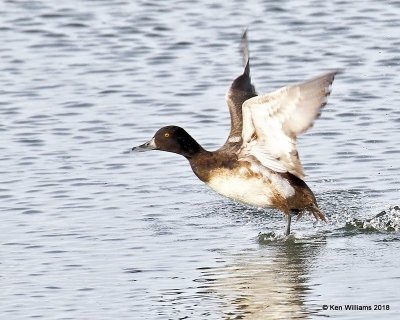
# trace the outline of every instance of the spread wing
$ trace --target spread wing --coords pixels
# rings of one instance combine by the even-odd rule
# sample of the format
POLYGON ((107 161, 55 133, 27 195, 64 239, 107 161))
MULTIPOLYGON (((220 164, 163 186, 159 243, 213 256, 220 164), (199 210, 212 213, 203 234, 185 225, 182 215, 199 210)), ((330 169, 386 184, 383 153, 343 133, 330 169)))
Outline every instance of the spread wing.
POLYGON ((240 46, 243 59, 244 69, 243 74, 236 78, 232 83, 226 95, 226 99, 229 109, 231 120, 231 129, 227 140, 222 148, 239 149, 242 143, 241 135, 242 131, 242 123, 243 119, 242 114, 242 104, 250 98, 256 96, 255 89, 251 82, 248 45, 247 32, 245 31, 242 37, 241 46, 240 46))
POLYGON ((300 178, 304 178, 304 171, 298 156, 296 144, 296 136, 304 132, 312 126, 315 120, 320 114, 321 109, 326 103, 327 97, 330 93, 330 87, 338 71, 332 71, 308 81, 295 85, 286 86, 271 93, 251 98, 243 103, 243 127, 242 134, 243 144, 239 154, 239 158, 254 157, 263 165, 277 172, 289 172, 300 178))

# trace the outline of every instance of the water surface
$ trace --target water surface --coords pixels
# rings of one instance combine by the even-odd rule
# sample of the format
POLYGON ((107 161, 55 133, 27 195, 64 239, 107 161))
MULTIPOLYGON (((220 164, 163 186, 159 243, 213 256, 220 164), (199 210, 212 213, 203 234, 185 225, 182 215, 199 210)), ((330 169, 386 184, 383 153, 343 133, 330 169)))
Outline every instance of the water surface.
POLYGON ((3 43, 0 49, 0 173, 1 222, 0 229, 0 316, 5 319, 321 319, 328 317, 346 319, 392 319, 400 313, 399 284, 400 215, 399 204, 400 134, 399 3, 372 1, 233 1, 222 3, 211 1, 97 1, 2 1, 0 32, 3 43), (252 78, 259 93, 314 76, 328 69, 342 68, 345 72, 336 78, 328 104, 312 130, 299 138, 299 152, 307 174, 307 182, 314 191, 322 209, 330 218, 330 224, 316 224, 308 218, 293 222, 293 236, 283 238, 284 221, 279 211, 250 208, 220 197, 195 178, 184 158, 175 155, 157 152, 134 155, 127 152, 131 147, 147 141, 159 127, 171 124, 183 126, 207 149, 216 149, 224 142, 229 131, 229 117, 223 97, 232 79, 242 72, 238 47, 241 34, 245 27, 249 28, 252 78), (330 310, 330 306, 383 305, 385 310, 330 310))

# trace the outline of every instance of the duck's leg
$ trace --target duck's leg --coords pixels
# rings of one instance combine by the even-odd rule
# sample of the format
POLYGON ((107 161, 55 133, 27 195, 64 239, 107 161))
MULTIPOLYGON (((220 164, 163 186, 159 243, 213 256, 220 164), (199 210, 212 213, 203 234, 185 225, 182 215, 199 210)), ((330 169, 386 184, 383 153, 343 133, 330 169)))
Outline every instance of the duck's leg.
POLYGON ((285 234, 287 237, 290 233, 291 219, 291 212, 289 211, 287 215, 287 222, 285 234))

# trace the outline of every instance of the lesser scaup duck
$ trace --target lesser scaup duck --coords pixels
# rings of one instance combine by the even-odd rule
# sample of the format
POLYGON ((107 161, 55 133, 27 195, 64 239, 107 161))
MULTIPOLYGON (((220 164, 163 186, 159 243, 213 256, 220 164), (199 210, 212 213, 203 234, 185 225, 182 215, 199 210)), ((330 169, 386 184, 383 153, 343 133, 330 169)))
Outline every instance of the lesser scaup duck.
POLYGON ((304 173, 296 147, 296 136, 304 132, 312 126, 314 121, 320 114, 320 110, 326 103, 326 99, 330 92, 330 87, 337 71, 332 71, 305 82, 284 87, 265 95, 257 95, 251 81, 246 32, 242 39, 242 49, 245 65, 243 74, 234 80, 226 95, 227 102, 231 117, 231 129, 227 140, 221 148, 211 152, 206 150, 182 128, 175 126, 167 126, 159 129, 150 141, 132 149, 137 151, 160 150, 179 154, 187 158, 195 175, 217 192, 229 198, 258 207, 276 208, 282 211, 287 218, 286 235, 290 235, 291 214, 301 215, 306 212, 323 221, 327 221, 325 215, 319 210, 314 194, 303 180, 304 173))

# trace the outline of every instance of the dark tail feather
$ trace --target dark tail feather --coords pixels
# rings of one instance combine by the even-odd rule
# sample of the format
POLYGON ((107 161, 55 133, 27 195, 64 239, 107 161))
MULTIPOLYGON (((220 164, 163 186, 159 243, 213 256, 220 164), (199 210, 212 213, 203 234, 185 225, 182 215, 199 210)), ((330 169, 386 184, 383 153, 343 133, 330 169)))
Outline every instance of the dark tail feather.
POLYGON ((328 221, 325 215, 320 211, 318 207, 314 206, 312 206, 306 209, 314 216, 316 220, 321 220, 325 222, 329 222, 328 221))
POLYGON ((306 211, 313 215, 316 220, 321 220, 325 222, 329 222, 328 221, 325 215, 320 211, 318 207, 314 206, 310 206, 302 210, 298 209, 291 209, 291 213, 297 215, 297 220, 299 220, 303 215, 306 211))

